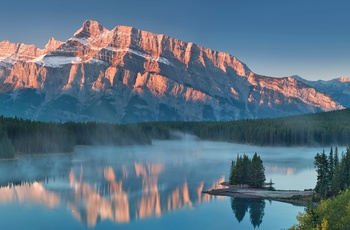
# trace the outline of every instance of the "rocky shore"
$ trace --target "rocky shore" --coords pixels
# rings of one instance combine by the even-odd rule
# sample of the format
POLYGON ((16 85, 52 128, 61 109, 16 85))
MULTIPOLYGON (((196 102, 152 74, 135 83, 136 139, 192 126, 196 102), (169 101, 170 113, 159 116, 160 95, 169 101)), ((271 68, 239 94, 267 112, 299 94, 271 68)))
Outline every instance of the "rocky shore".
POLYGON ((294 205, 306 206, 311 200, 313 195, 313 190, 297 191, 299 190, 269 190, 265 189, 243 188, 238 188, 240 187, 229 185, 226 181, 220 185, 227 187, 218 189, 214 189, 207 191, 203 191, 203 193, 219 196, 226 196, 242 198, 258 199, 262 199, 273 200, 283 202, 290 203, 294 205))

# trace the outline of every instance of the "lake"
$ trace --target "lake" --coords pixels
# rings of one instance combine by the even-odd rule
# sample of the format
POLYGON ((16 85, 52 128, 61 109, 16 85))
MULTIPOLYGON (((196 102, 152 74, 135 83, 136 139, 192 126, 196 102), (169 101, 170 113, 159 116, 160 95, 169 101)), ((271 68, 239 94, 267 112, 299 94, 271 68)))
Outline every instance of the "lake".
POLYGON ((0 217, 1 229, 153 229, 215 229, 219 228, 242 229, 278 229, 287 228, 296 223, 296 215, 305 208, 280 202, 255 199, 249 200, 210 196, 201 192, 220 187, 219 183, 228 179, 231 160, 235 160, 238 154, 246 153, 250 158, 256 151, 264 161, 267 183, 272 179, 277 189, 297 189, 314 188, 316 181, 316 173, 313 167, 313 159, 315 154, 322 151, 322 148, 295 148, 277 147, 271 148, 207 141, 199 141, 190 136, 185 136, 183 140, 169 141, 154 141, 151 146, 106 147, 96 146, 76 146, 74 154, 65 154, 22 156, 15 160, 0 161, 0 217))

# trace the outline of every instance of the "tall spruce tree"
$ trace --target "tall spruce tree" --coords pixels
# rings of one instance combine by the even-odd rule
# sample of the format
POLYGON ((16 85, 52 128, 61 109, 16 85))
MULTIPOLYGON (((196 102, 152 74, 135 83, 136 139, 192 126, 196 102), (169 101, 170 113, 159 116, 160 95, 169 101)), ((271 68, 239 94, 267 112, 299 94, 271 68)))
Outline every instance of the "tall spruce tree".
POLYGON ((334 174, 332 178, 331 185, 331 195, 337 195, 338 193, 341 189, 341 177, 342 177, 341 173, 339 160, 338 155, 338 149, 336 146, 334 156, 334 174))
POLYGON ((315 159, 314 164, 316 169, 317 175, 317 182, 316 184, 315 191, 319 193, 322 197, 326 197, 328 194, 329 189, 329 185, 328 176, 329 170, 328 166, 329 166, 327 157, 324 150, 323 150, 322 154, 317 153, 315 157, 315 159))
POLYGON ((249 157, 245 154, 244 153, 242 160, 242 166, 243 164, 242 171, 242 175, 241 184, 250 184, 251 178, 251 172, 250 174, 251 166, 251 161, 249 157))
POLYGON ((343 165, 343 171, 344 183, 343 190, 345 190, 349 185, 350 187, 350 147, 347 147, 346 152, 342 161, 343 165))
POLYGON ((338 147, 335 147, 334 160, 334 168, 336 168, 339 164, 339 158, 338 151, 338 147))
POLYGON ((236 165, 235 161, 232 160, 231 162, 231 166, 229 178, 229 182, 230 184, 234 184, 236 183, 235 178, 236 165))
POLYGON ((244 178, 243 174, 244 172, 243 159, 242 157, 238 155, 237 158, 234 172, 233 173, 233 184, 242 184, 244 178))
POLYGON ((253 157, 251 162, 250 173, 250 183, 249 185, 254 188, 261 188, 263 187, 266 180, 265 173, 265 169, 263 165, 263 161, 261 160, 260 156, 256 155, 258 154, 256 152, 253 157))
POLYGON ((322 198, 328 198, 326 197, 337 195, 341 191, 347 189, 350 184, 350 147, 348 147, 345 153, 342 153, 341 159, 339 162, 338 154, 338 150, 336 147, 334 155, 333 154, 332 147, 330 151, 329 157, 325 156, 324 150, 322 154, 317 153, 316 157, 314 162, 317 174, 317 183, 315 189, 316 192, 320 194, 322 198))
POLYGON ((334 162, 333 147, 331 147, 328 159, 328 181, 330 184, 332 180, 334 175, 335 166, 334 162))

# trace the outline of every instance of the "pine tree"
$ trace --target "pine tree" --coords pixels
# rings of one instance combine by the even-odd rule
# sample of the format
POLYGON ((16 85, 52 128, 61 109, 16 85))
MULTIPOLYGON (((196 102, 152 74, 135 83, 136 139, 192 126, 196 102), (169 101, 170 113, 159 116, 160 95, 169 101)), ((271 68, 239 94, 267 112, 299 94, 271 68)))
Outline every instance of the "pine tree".
POLYGON ((261 160, 260 156, 256 155, 258 154, 256 152, 253 157, 251 162, 250 177, 250 181, 249 185, 252 187, 257 188, 262 188, 264 185, 266 179, 265 174, 265 169, 263 165, 263 161, 261 160))
POLYGON ((334 168, 336 168, 339 164, 338 148, 339 147, 335 147, 334 162, 334 168))
POLYGON ((328 166, 328 164, 329 166, 327 157, 325 154, 324 149, 322 154, 316 153, 314 164, 316 169, 317 175, 317 181, 315 189, 315 191, 319 193, 322 197, 326 197, 328 194, 329 189, 328 172, 329 174, 328 166))
POLYGON ((245 166, 244 168, 243 158, 242 157, 238 155, 237 157, 236 166, 236 170, 234 172, 234 184, 243 184, 244 182, 244 176, 245 178, 244 174, 245 168, 244 170, 245 166))
POLYGON ((251 161, 247 155, 245 154, 244 154, 242 159, 242 163, 243 167, 242 168, 242 177, 240 185, 241 184, 249 184, 252 178, 251 175, 250 171, 251 169, 251 161))
POLYGON ((235 174, 236 168, 236 164, 232 159, 231 164, 231 168, 229 178, 229 183, 231 184, 235 184, 235 174))
POLYGON ((329 162, 328 169, 328 182, 331 183, 332 179, 333 179, 335 166, 334 162, 333 147, 331 147, 328 159, 328 164, 329 162))
POLYGON ((350 147, 347 147, 346 152, 342 161, 343 165, 343 172, 344 182, 343 190, 345 190, 350 184, 350 147))
POLYGON ((335 150, 334 159, 334 174, 332 178, 331 185, 331 194, 336 196, 341 189, 341 176, 342 178, 341 172, 340 165, 338 157, 338 150, 336 146, 335 150))

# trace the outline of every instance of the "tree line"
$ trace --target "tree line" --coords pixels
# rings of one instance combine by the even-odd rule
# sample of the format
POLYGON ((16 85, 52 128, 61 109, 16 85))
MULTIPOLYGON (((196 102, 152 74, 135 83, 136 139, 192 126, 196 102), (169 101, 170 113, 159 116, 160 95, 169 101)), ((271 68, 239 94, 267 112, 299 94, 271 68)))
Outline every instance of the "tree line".
POLYGON ((339 160, 338 152, 338 148, 331 148, 328 155, 324 151, 321 153, 317 153, 315 157, 314 164, 317 174, 317 181, 315 189, 317 198, 322 199, 317 207, 311 204, 306 208, 304 213, 300 213, 297 217, 299 223, 289 229, 318 229, 322 230, 333 229, 350 229, 350 214, 349 210, 350 204, 350 192, 349 188, 350 184, 350 147, 347 147, 345 154, 343 151, 339 160))
POLYGON ((150 144, 152 139, 170 139, 174 138, 173 131, 178 131, 194 135, 203 140, 223 141, 228 142, 246 144, 265 146, 304 146, 321 145, 325 146, 336 145, 350 145, 350 109, 345 110, 272 119, 253 119, 225 122, 165 122, 130 124, 126 125, 105 123, 87 122, 78 123, 74 122, 63 123, 47 122, 39 122, 14 118, 10 118, 0 117, 0 158, 14 157, 15 152, 26 153, 69 152, 73 151, 75 145, 110 144, 120 145, 129 144, 150 144))
POLYGON ((328 112, 270 119, 251 119, 226 122, 170 122, 142 123, 138 124, 145 133, 155 139, 170 139, 172 136, 171 131, 177 131, 192 134, 203 140, 223 141, 227 142, 265 146, 310 146, 319 145, 323 146, 340 145, 345 146, 350 144, 350 109, 328 112))
POLYGON ((65 123, 43 122, 38 122, 16 118, 7 118, 0 116, 0 158, 14 158, 16 154, 48 153, 59 152, 73 152, 75 145, 120 145, 143 144, 151 144, 151 138, 143 133, 141 129, 134 125, 122 125, 92 122, 84 123, 77 123, 71 122, 65 123))
POLYGON ((350 184, 350 147, 347 148, 345 153, 341 153, 341 157, 339 160, 338 152, 338 148, 336 147, 333 153, 333 148, 331 148, 328 155, 325 154, 325 151, 316 154, 314 162, 317 174, 317 181, 316 185, 315 190, 321 198, 327 198, 336 195, 341 191, 344 191, 350 184))

